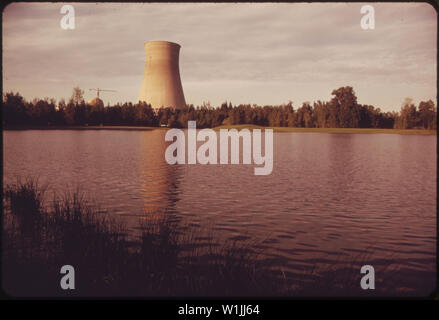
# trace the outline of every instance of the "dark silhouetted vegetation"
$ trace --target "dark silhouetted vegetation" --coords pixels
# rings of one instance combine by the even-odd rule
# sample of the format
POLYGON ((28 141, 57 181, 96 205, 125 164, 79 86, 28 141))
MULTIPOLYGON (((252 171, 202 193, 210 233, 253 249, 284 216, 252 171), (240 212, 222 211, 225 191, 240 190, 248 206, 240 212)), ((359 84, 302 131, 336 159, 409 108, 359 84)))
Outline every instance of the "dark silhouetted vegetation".
MULTIPOLYGON (((33 180, 29 180, 6 186, 3 194, 2 267, 2 288, 11 296, 119 296, 267 296, 327 296, 335 295, 370 296, 368 291, 361 290, 359 284, 361 276, 358 269, 373 258, 360 254, 352 261, 341 260, 339 264, 316 263, 312 266, 294 265, 294 261, 272 258, 259 259, 264 241, 244 240, 229 240, 218 242, 210 228, 207 232, 196 228, 167 213, 146 213, 139 222, 140 230, 139 234, 128 233, 124 225, 109 214, 96 207, 78 191, 55 197, 47 204, 45 190, 33 180), (60 287, 60 270, 63 265, 72 265, 75 269, 75 290, 64 291, 60 287)), ((397 273, 384 267, 376 270, 382 275, 377 280, 378 285, 375 293, 379 295, 393 295, 391 283, 401 281, 397 273), (387 286, 379 285, 386 279, 387 286)))
POLYGON ((228 241, 219 246, 210 241, 208 237, 201 237, 201 233, 165 214, 153 215, 146 214, 140 222, 141 234, 135 237, 128 235, 124 225, 88 203, 82 194, 77 192, 54 198, 50 204, 44 205, 44 189, 32 180, 6 186, 4 193, 4 213, 2 263, 2 284, 7 293, 16 296, 200 296, 210 295, 225 296, 253 296, 281 294, 285 290, 281 272, 268 263, 257 260, 258 249, 250 243, 228 241), (60 289, 60 268, 64 265, 75 266, 76 290, 64 291, 60 289))
POLYGON ((263 126, 278 127, 323 128, 358 128, 437 129, 437 108, 432 100, 420 102, 418 106, 414 106, 411 99, 406 99, 401 108, 400 112, 383 112, 374 106, 358 104, 356 96, 352 87, 347 86, 332 91, 333 98, 327 102, 318 101, 311 104, 307 102, 303 103, 301 107, 295 108, 292 102, 278 106, 271 106, 243 105, 233 106, 231 102, 225 102, 220 107, 214 108, 208 105, 198 106, 189 105, 186 110, 173 110, 169 108, 162 108, 155 112, 146 102, 117 104, 113 106, 93 105, 86 104, 82 96, 83 92, 78 88, 74 88, 72 96, 67 103, 63 100, 57 102, 53 99, 35 99, 30 103, 17 93, 10 92, 3 95, 3 127, 27 126, 152 126, 187 127, 187 120, 195 120, 199 128, 214 127, 225 125, 251 124, 263 126))

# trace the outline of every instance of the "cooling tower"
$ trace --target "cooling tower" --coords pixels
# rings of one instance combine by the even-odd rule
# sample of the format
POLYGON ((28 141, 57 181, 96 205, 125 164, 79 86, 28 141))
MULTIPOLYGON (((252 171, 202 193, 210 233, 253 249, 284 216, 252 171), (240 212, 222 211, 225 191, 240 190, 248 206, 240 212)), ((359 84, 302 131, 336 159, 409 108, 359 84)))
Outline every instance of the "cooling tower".
POLYGON ((163 41, 152 41, 145 43, 145 48, 146 58, 144 74, 138 100, 148 102, 153 108, 168 107, 179 109, 185 109, 186 105, 180 78, 179 67, 179 57, 180 45, 171 42, 163 41))

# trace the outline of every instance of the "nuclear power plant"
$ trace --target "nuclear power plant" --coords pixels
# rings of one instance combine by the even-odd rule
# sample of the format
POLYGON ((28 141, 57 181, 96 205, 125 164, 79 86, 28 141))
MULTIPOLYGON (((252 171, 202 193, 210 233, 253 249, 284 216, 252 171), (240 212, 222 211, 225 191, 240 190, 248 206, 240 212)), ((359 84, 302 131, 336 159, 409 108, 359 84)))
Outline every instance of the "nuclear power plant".
POLYGON ((155 109, 163 107, 169 107, 175 109, 185 109, 186 105, 180 77, 179 66, 179 58, 180 44, 164 41, 151 41, 144 44, 146 57, 144 74, 138 100, 142 102, 144 101, 149 104, 155 109))

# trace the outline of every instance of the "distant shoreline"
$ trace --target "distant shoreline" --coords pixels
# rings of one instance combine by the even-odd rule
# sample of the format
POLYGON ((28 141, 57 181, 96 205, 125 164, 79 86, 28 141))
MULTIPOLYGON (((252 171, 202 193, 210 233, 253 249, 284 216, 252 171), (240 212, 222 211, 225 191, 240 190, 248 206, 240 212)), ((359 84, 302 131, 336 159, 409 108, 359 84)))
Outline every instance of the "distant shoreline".
MULTIPOLYGON (((240 130, 245 128, 252 129, 273 129, 274 132, 286 132, 309 133, 339 133, 372 134, 370 133, 379 134, 403 134, 426 135, 436 135, 438 130, 416 129, 393 129, 371 128, 309 128, 287 127, 268 127, 253 125, 247 125, 243 124, 241 125, 225 125, 213 128, 214 130, 227 129, 235 129, 240 130)), ((9 126, 3 127, 3 131, 28 130, 117 130, 140 131, 162 130, 171 128, 165 127, 133 126, 9 126)))
POLYGON ((310 128, 288 127, 268 127, 253 125, 228 125, 226 126, 221 126, 213 128, 214 130, 225 129, 230 129, 234 128, 238 130, 245 128, 252 129, 273 129, 274 132, 286 132, 309 133, 342 133, 369 134, 373 133, 384 134, 405 134, 436 135, 438 130, 416 129, 394 129, 372 128, 310 128))
POLYGON ((3 131, 31 130, 126 130, 143 131, 147 131, 159 129, 167 129, 167 127, 159 127, 137 126, 6 126, 8 127, 3 127, 3 131))

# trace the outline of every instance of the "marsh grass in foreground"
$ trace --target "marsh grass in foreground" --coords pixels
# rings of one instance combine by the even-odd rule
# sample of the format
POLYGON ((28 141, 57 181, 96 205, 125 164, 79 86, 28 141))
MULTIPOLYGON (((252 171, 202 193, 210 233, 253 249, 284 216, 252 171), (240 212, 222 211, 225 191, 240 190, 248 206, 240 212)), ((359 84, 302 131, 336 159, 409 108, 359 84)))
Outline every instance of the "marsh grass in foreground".
MULTIPOLYGON (((147 213, 139 223, 141 232, 139 236, 133 237, 121 222, 91 204, 81 192, 66 193, 61 197, 55 196, 49 204, 45 203, 45 188, 40 187, 36 181, 29 180, 6 186, 3 196, 2 265, 2 287, 9 295, 22 297, 43 296, 132 296, 175 296, 179 297, 198 296, 248 296, 370 296, 371 292, 361 290, 359 284, 361 276, 359 269, 368 261, 372 261, 372 256, 358 255, 356 259, 347 261, 343 257, 332 263, 316 263, 313 268, 306 267, 299 261, 276 259, 258 259, 264 248, 261 241, 228 241, 217 243, 211 227, 204 232, 165 213, 147 213), (60 287, 60 270, 63 265, 72 265, 75 269, 75 290, 64 291, 60 287)), ((377 270, 386 283, 378 279, 375 294, 387 296, 392 294, 402 278, 392 270, 391 277, 382 275, 390 273, 382 268, 377 270)), ((397 295, 410 295, 414 293, 402 292, 397 295)), ((407 283, 408 289, 414 285, 407 283)))
POLYGON ((123 224, 88 204, 83 195, 77 192, 54 198, 49 206, 44 203, 44 191, 33 179, 25 182, 6 186, 4 193, 3 210, 2 284, 5 291, 14 296, 207 296, 266 296, 282 294, 285 290, 281 273, 272 266, 257 260, 257 252, 248 245, 230 241, 218 246, 200 239, 197 230, 187 226, 181 227, 180 223, 165 215, 153 216, 141 222, 141 236, 135 238, 129 237, 123 224), (64 265, 74 265, 76 289, 65 291, 60 288, 60 268, 64 265))

